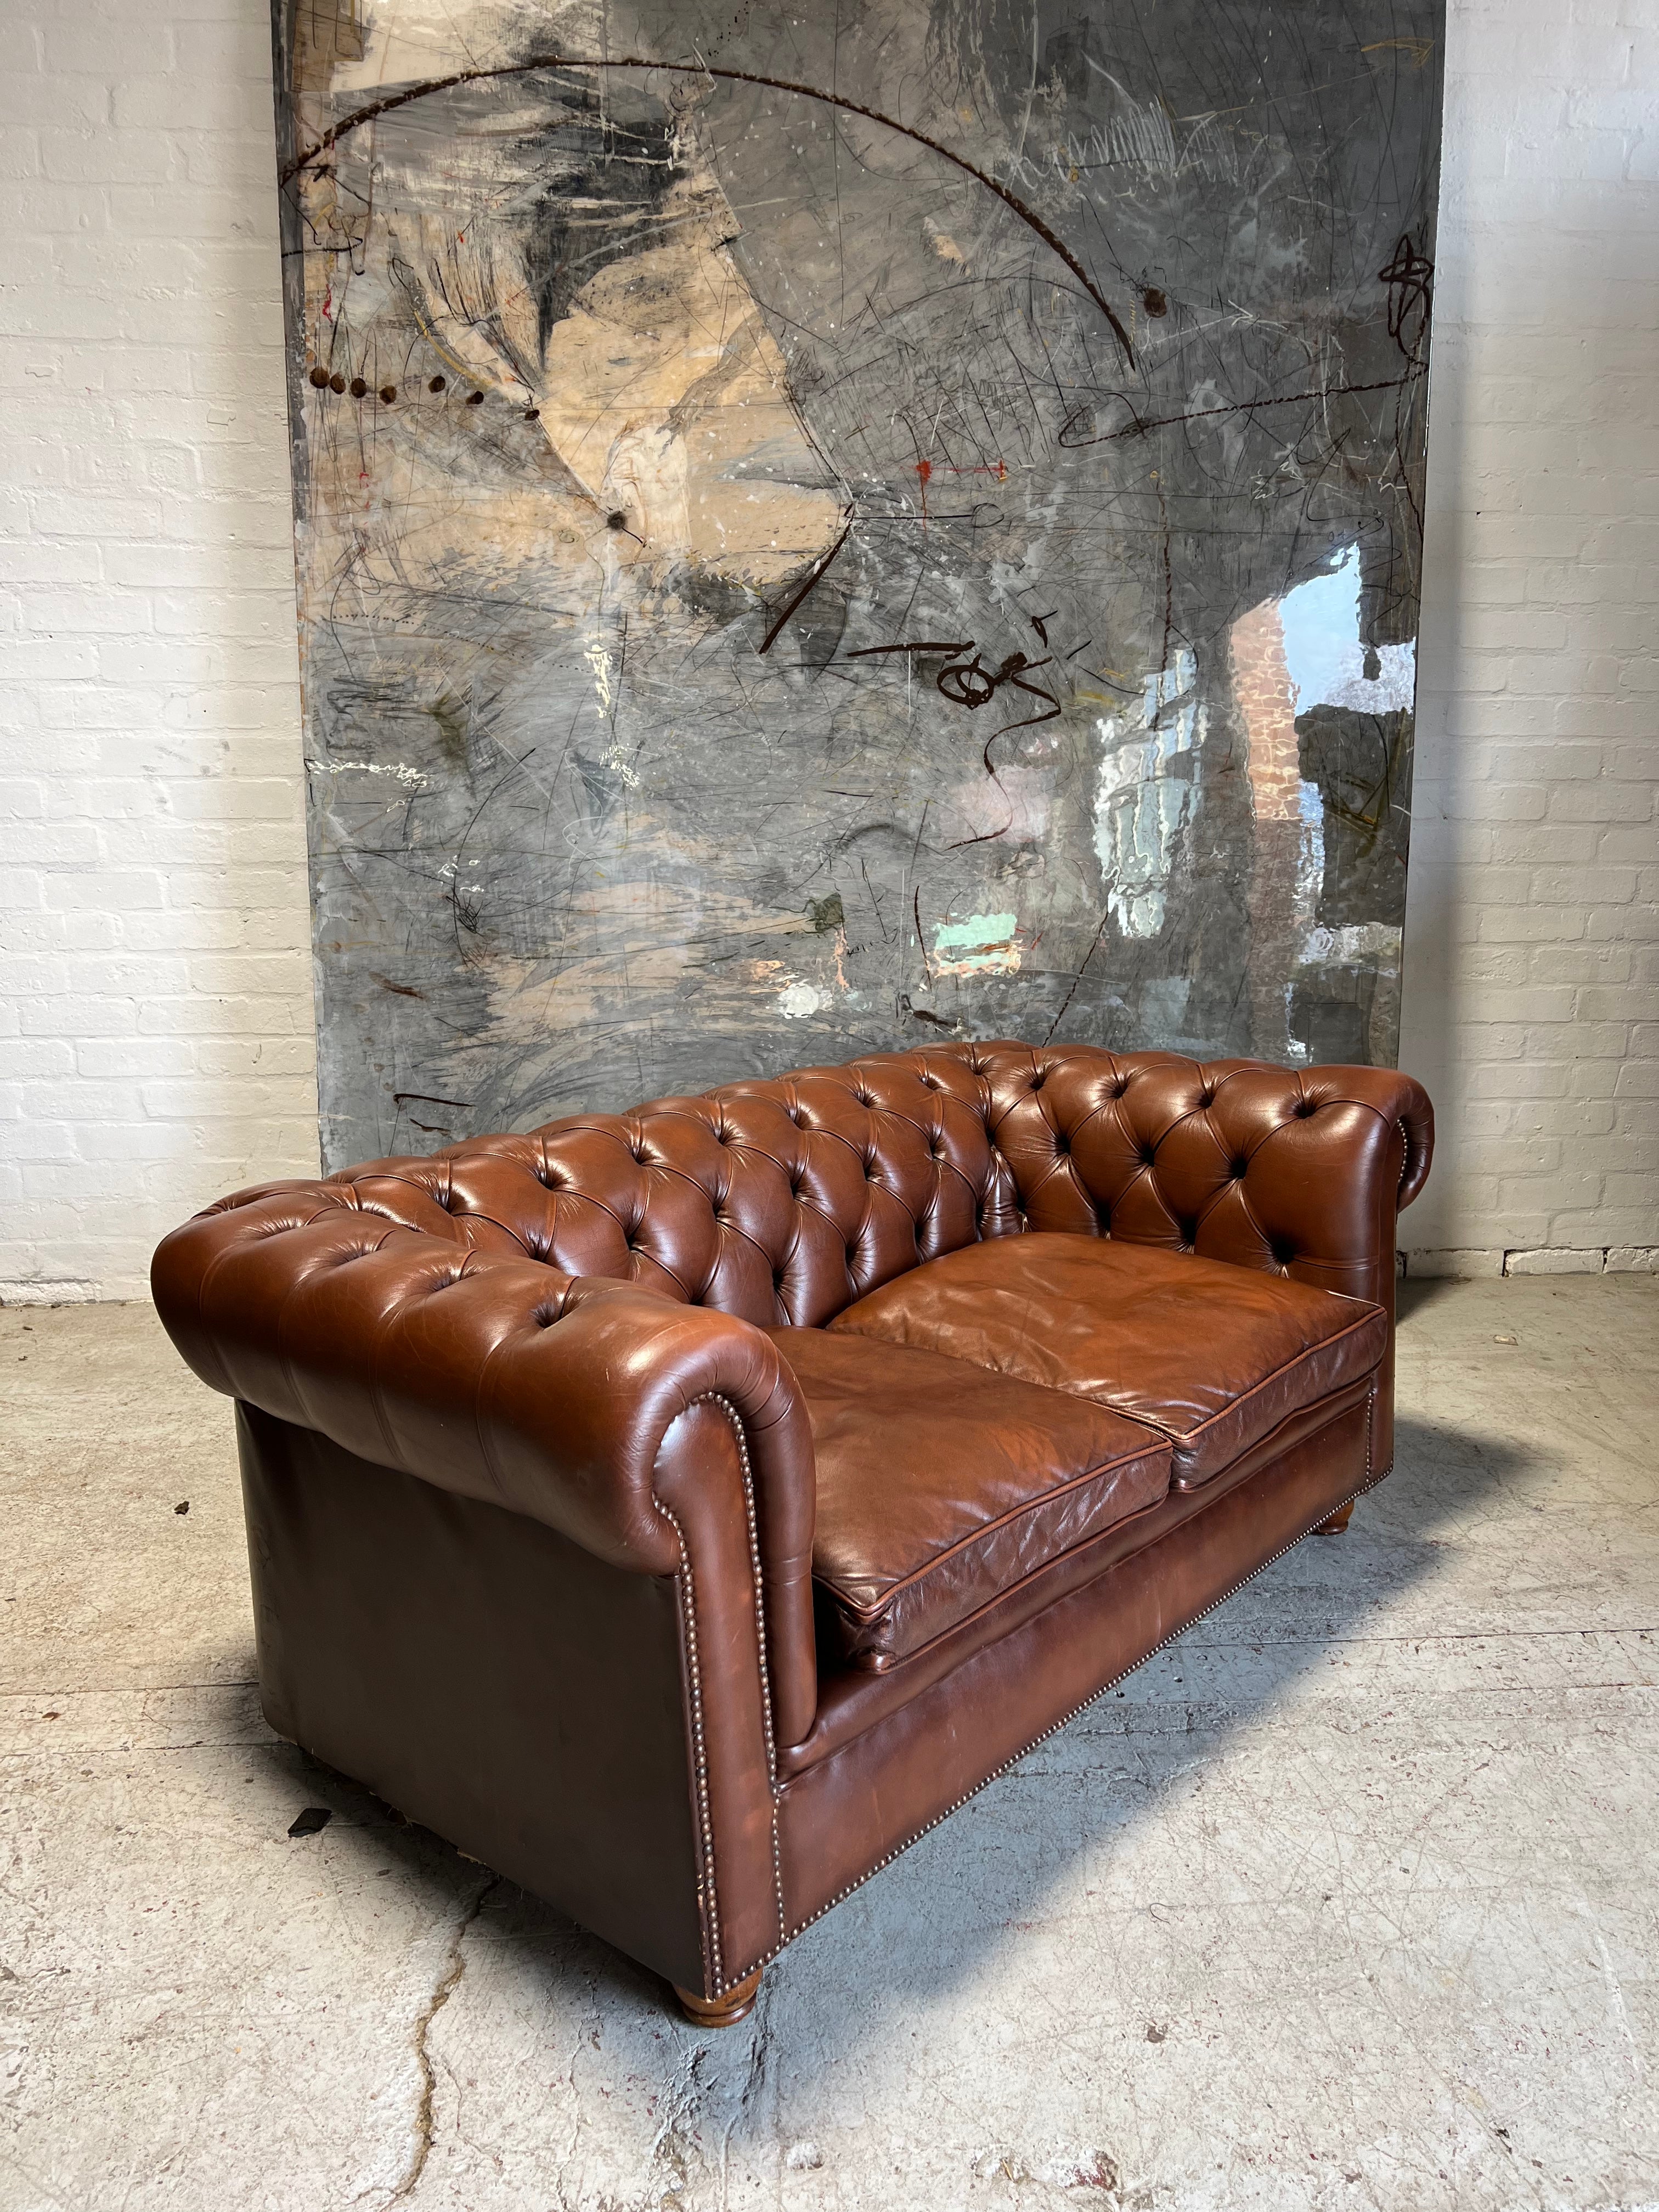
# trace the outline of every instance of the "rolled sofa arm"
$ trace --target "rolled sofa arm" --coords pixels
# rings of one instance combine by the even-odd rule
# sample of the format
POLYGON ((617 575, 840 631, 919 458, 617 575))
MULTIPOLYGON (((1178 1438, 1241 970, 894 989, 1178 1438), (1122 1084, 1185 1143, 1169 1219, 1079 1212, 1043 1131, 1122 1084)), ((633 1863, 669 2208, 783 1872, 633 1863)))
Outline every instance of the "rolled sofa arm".
POLYGON ((271 1186, 226 1201, 169 1235, 154 1255, 151 1288, 173 1342, 204 1382, 288 1422, 323 1433, 358 1456, 543 1522, 611 1565, 659 1577, 677 1574, 699 1547, 684 1498, 688 1449, 696 1460, 698 1407, 723 1407, 736 1426, 753 1511, 752 1547, 763 1598, 774 1725, 782 1742, 798 1741, 811 1728, 817 1697, 811 1571, 817 1492, 810 1427, 790 1375, 767 1336, 744 1321, 610 1279, 573 1278, 533 1261, 478 1252, 361 1208, 349 1183, 271 1186))
POLYGON ((1364 1066, 1324 1066, 1299 1071, 1248 1060, 1201 1063, 1170 1054, 1070 1046, 1042 1052, 1005 1047, 990 1078, 989 1133, 1009 1168, 1026 1224, 1032 1229, 1095 1232, 1289 1274, 1320 1287, 1391 1304, 1395 1216, 1423 1188, 1433 1152, 1433 1110, 1420 1085, 1395 1072, 1364 1066))
MULTIPOLYGON (((1231 1158, 1251 1222, 1266 1239, 1272 1264, 1319 1287, 1370 1298, 1393 1310, 1396 1216, 1418 1196, 1428 1176, 1433 1152, 1433 1113, 1428 1096, 1414 1079, 1388 1069, 1337 1066, 1291 1071, 1258 1062, 1222 1063, 1206 1072, 1215 1079, 1206 1116, 1231 1158)), ((1252 1231, 1241 1223, 1236 1234, 1248 1249, 1252 1231)), ((1225 1255, 1254 1258, 1249 1249, 1225 1255)))

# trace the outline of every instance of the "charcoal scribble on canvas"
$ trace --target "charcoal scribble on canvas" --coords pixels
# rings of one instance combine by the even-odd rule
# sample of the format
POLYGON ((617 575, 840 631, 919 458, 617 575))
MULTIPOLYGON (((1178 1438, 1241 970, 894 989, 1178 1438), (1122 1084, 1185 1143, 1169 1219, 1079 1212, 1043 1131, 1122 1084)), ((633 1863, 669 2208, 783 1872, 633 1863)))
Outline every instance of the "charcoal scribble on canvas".
POLYGON ((514 0, 277 0, 278 112, 325 1154, 331 1164, 908 1042, 996 1034, 1310 1061, 1394 1059, 1409 817, 1443 0, 830 0, 815 11, 697 0, 530 7, 514 0))

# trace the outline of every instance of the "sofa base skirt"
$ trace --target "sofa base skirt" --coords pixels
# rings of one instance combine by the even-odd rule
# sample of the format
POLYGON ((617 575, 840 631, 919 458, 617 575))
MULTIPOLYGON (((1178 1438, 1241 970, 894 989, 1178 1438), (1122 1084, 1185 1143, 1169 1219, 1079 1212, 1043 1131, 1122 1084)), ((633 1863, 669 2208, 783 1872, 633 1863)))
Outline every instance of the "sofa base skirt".
POLYGON ((988 1644, 781 1786, 779 1816, 781 1863, 792 1938, 1034 1747, 1380 1478, 1372 1474, 1370 1451, 1371 1407, 1364 1399, 1163 1535, 988 1644))

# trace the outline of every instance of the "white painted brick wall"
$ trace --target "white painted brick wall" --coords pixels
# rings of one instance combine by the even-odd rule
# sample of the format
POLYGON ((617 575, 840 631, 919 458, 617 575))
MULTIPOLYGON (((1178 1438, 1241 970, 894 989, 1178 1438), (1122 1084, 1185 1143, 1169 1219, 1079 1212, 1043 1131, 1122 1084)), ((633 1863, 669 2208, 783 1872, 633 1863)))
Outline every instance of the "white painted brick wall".
POLYGON ((0 10, 0 1301, 142 1295, 153 1243, 188 1212, 239 1182, 316 1170, 315 1092, 268 40, 261 0, 9 0, 0 10))
POLYGON ((1583 1271, 1651 1266, 1659 1240, 1659 0, 1452 0, 1432 376, 1430 486, 1401 1063, 1425 1080, 1437 1102, 1440 1149, 1428 1190, 1401 1224, 1409 1272, 1583 1271))
MULTIPOLYGON (((313 1044, 267 42, 263 0, 6 0, 0 27, 0 1299, 136 1294, 155 1238, 194 1206, 246 1179, 315 1169, 313 1044)), ((1441 1164, 1402 1231, 1414 1267, 1628 1265, 1659 1247, 1659 1045, 1653 795, 1659 769, 1659 0, 1452 0, 1404 1063, 1427 1080, 1440 1109, 1441 1164)))

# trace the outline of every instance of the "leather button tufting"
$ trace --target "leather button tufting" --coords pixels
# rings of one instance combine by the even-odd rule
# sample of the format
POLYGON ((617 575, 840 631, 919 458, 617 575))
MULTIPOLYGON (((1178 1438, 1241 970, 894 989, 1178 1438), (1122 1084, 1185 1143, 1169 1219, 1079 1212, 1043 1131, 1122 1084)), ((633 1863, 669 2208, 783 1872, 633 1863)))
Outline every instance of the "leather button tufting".
MULTIPOLYGON (((548 1842, 549 1894, 598 1900, 620 1941, 683 1983, 719 1991, 1158 1641, 1392 1464, 1388 1330, 1395 1210, 1427 1174, 1432 1119, 1419 1087, 1386 1070, 1194 1060, 1032 1041, 904 1053, 493 1136, 471 1134, 447 1158, 371 1162, 332 1183, 281 1182, 179 1230, 155 1258, 155 1306, 203 1379, 241 1399, 297 1630, 287 1645, 310 1740, 343 1747, 368 1776, 416 1770, 469 1850, 510 1854, 523 1818, 548 1842), (879 1673, 906 1645, 814 1648, 813 1530, 833 1536, 824 1469, 842 1463, 861 1484, 853 1528, 902 1612, 938 1564, 954 1602, 927 1654, 879 1673), (1196 1522, 1179 1499, 1107 1555, 1091 1530, 1098 1415, 1119 1412, 1216 1494, 1196 1522), (938 1400, 876 1384, 864 1298, 906 1302, 906 1341, 939 1316, 938 1400), (398 1575, 371 1627, 336 1597, 349 1567, 398 1575), (811 1382, 847 1341, 846 1427, 811 1382), (515 1682, 550 1651, 574 1655, 525 1707, 515 1682), (573 1731, 549 1780, 536 1753, 548 1723, 573 1731), (923 1548, 901 1559, 889 1540, 920 1502, 923 1548), (982 1265, 951 1321, 951 1269, 982 1265), (325 1528, 362 1541, 349 1558, 312 1539, 325 1528), (1050 1444, 1063 1425, 1082 1455, 1062 1465, 1050 1444), (1326 1127, 1279 1146, 1286 1122, 1318 1117, 1326 1127), (284 1502, 301 1492, 319 1518, 300 1527, 284 1502), (1000 1401, 1023 1379, 1030 1419, 1000 1401), (806 1324, 793 1368, 787 1322, 806 1324), (463 1275, 468 1297, 430 1309, 463 1275), (715 1169, 708 1141, 744 1157, 715 1169), (1243 1451, 1264 1454, 1230 1487, 1243 1451)), ((874 1610, 848 1580, 848 1623, 874 1610)))
POLYGON ((308 1738, 375 1774, 416 1773, 414 1811, 453 1821, 458 1840, 537 1878, 514 1823, 546 1840, 548 1883, 682 1983, 718 1992, 1152 1646, 1392 1465, 1389 1336, 1395 1212, 1427 1175, 1433 1130, 1425 1096, 1391 1070, 1217 1061, 1032 1040, 897 1054, 464 1141, 446 1157, 368 1163, 333 1181, 264 1185, 175 1231, 155 1260, 155 1307, 202 1378, 241 1401, 266 1525, 289 1564, 255 1567, 294 1614, 285 1651, 308 1738), (844 1621, 914 1603, 936 1562, 955 1610, 919 1624, 928 1655, 878 1672, 905 1644, 813 1648, 813 1528, 832 1540, 830 1467, 858 1480, 844 1621), (1089 1518, 1102 1420, 1116 1413, 1188 1487, 1218 1478, 1197 1521, 1179 1499, 1107 1555, 1089 1518), (362 1563, 398 1582, 366 1618, 336 1595, 362 1563), (931 1354, 942 1370, 931 1403, 896 1371, 931 1354), (538 1747, 568 1723, 572 1756, 548 1779, 538 1747), (918 1551, 893 1549, 904 1514, 925 1510, 918 1551), (526 1706, 517 1681, 566 1653, 526 1706), (1318 1117, 1326 1127, 1281 1146, 1286 1122, 1318 1117), (708 1140, 744 1155, 723 1171, 708 1159, 708 1140))

